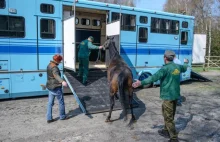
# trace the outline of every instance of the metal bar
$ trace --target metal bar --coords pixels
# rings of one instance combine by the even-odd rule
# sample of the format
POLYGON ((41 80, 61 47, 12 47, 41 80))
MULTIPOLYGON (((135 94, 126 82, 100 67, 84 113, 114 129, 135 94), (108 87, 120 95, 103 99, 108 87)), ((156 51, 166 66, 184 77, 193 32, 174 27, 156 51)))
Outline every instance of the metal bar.
POLYGON ((66 81, 68 85, 71 90, 71 92, 72 92, 74 97, 79 105, 83 112, 83 113, 87 113, 86 110, 80 101, 80 100, 75 92, 68 79, 65 74, 64 76, 63 74, 63 76, 66 81))

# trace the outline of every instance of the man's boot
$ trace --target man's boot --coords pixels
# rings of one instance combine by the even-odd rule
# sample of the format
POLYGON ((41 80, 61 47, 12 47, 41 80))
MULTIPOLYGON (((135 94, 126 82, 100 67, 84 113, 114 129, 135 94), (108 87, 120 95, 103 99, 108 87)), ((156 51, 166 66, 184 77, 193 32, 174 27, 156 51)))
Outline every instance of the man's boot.
POLYGON ((158 130, 158 134, 166 138, 170 138, 170 136, 168 130, 160 129, 162 130, 158 130))

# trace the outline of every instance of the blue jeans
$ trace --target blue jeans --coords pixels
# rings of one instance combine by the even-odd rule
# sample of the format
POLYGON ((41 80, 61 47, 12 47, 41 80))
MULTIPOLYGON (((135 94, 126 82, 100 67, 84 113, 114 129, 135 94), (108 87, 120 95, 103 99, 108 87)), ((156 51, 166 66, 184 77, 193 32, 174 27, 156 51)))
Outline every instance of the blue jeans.
POLYGON ((54 98, 56 97, 59 103, 59 109, 60 119, 65 119, 66 115, 65 114, 65 106, 63 94, 61 86, 60 88, 57 88, 53 90, 49 90, 48 100, 47 113, 47 120, 52 120, 52 108, 54 104, 54 98))

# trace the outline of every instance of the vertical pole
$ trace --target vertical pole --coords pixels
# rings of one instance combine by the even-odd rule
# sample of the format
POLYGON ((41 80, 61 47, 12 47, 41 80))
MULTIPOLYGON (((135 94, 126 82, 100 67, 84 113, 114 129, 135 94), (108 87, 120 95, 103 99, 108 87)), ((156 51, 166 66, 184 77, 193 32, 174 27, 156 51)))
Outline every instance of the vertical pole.
POLYGON ((208 56, 208 71, 209 69, 209 65, 210 59, 211 45, 211 20, 210 18, 210 22, 209 33, 209 43, 208 56))

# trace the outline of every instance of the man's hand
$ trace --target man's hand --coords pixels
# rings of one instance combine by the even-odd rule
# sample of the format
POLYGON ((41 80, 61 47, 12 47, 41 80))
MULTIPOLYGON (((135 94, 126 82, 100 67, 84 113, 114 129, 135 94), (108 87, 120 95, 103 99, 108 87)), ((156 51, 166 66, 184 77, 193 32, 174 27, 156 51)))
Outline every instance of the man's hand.
POLYGON ((138 80, 131 85, 135 88, 136 88, 140 86, 141 86, 141 81, 138 80))
POLYGON ((63 86, 67 87, 67 84, 64 80, 62 83, 62 87, 63 86))
POLYGON ((99 49, 102 49, 103 47, 104 46, 99 46, 99 49))
POLYGON ((184 59, 184 63, 187 63, 188 65, 189 61, 188 59, 184 59))

